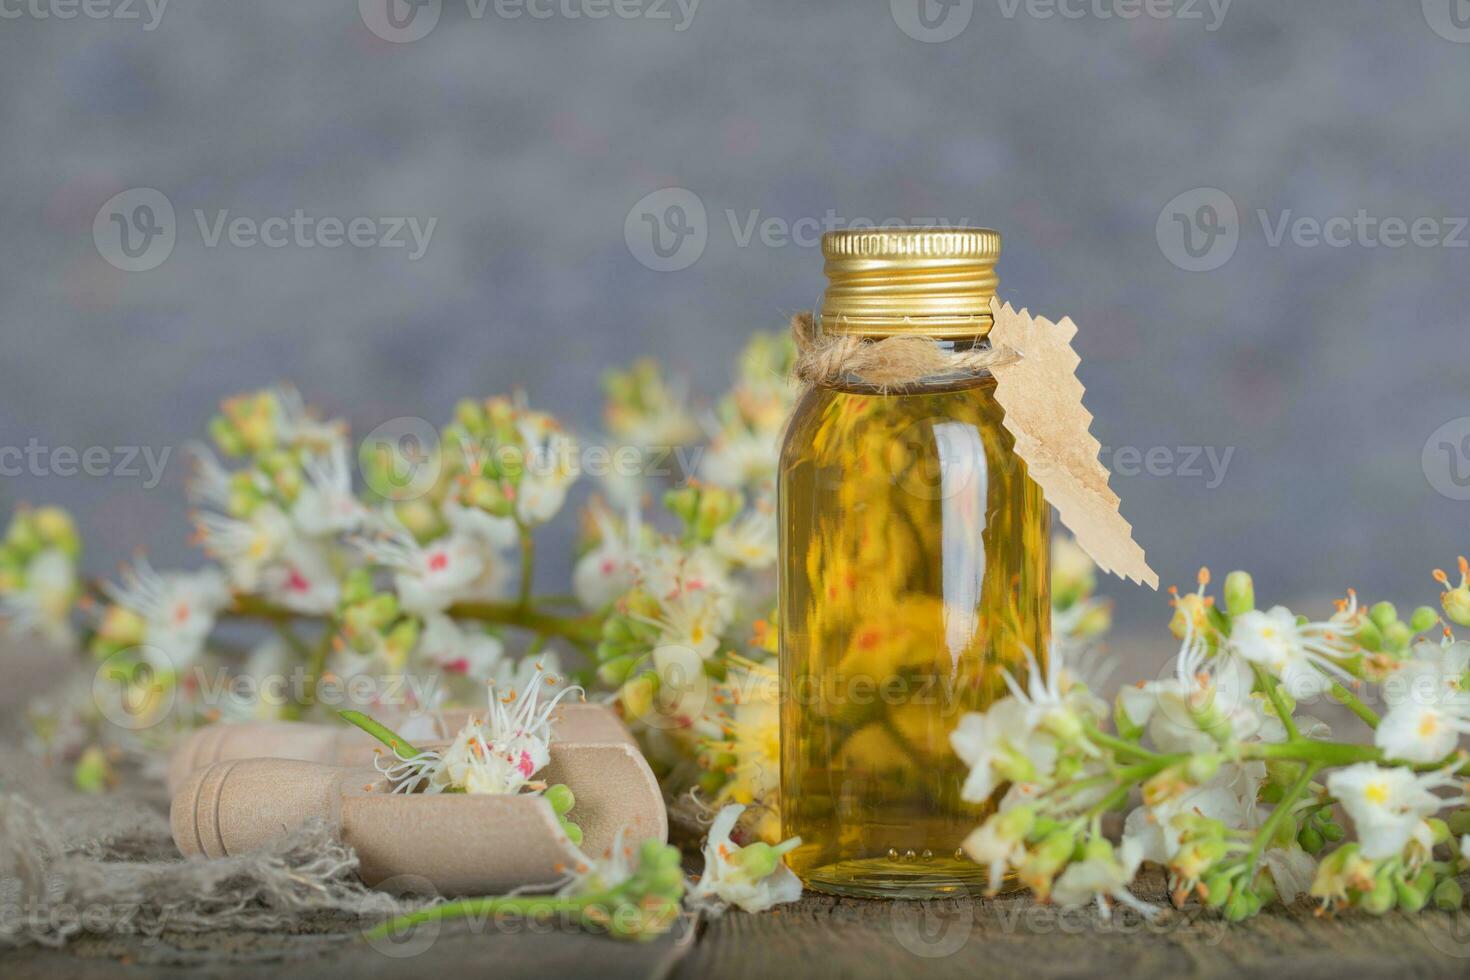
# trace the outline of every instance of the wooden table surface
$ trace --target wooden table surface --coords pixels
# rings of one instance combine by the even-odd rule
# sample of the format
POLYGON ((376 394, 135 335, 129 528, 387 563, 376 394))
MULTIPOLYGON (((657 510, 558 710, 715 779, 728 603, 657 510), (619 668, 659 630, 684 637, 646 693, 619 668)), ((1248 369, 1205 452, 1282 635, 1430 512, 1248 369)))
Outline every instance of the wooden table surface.
MULTIPOLYGON (((509 920, 481 924, 451 923, 417 937, 411 946, 381 949, 358 939, 355 923, 325 918, 306 919, 292 933, 164 933, 154 942, 128 937, 80 936, 64 949, 0 950, 0 979, 48 978, 271 978, 350 976, 358 980, 404 976, 425 980, 544 978, 747 978, 773 980, 796 976, 872 978, 933 977, 1273 977, 1277 979, 1470 976, 1470 914, 1432 911, 1411 915, 1319 917, 1307 901, 1233 926, 1197 909, 1175 912, 1154 924, 1122 912, 1105 921, 1092 910, 1062 911, 1018 893, 981 901, 878 902, 812 896, 758 916, 732 912, 716 920, 682 921, 671 934, 648 943, 627 943, 569 929, 509 920)), ((3 663, 6 683, 0 686, 0 714, 12 720, 40 679, 13 657, 3 663)), ((1162 878, 1156 875, 1141 888, 1141 897, 1161 902, 1162 878)))
POLYGON ((12 980, 46 977, 173 977, 267 978, 349 976, 362 980, 405 976, 434 980, 462 977, 530 978, 749 978, 765 980, 799 976, 868 978, 929 977, 1273 977, 1281 979, 1470 976, 1470 915, 1433 912, 1411 915, 1318 917, 1308 904, 1231 926, 1210 915, 1185 911, 1153 924, 1121 913, 1106 921, 1091 911, 1065 911, 1036 904, 1023 894, 989 900, 887 903, 812 896, 760 916, 734 912, 714 921, 683 923, 669 935, 647 943, 628 943, 570 930, 515 921, 448 924, 402 949, 376 949, 334 923, 305 922, 298 933, 165 935, 156 943, 84 936, 63 951, 30 949, 0 955, 0 974, 12 980))

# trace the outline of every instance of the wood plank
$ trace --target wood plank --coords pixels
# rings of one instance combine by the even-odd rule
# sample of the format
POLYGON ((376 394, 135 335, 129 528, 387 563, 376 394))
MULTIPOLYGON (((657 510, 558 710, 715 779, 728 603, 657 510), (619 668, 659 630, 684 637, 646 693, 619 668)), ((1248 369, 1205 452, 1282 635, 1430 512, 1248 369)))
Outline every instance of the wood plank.
POLYGON ((1237 978, 1268 975, 1278 980, 1357 977, 1470 976, 1470 916, 1429 911, 1416 915, 1318 917, 1308 902, 1233 925, 1199 909, 1185 910, 1152 924, 1119 909, 1106 921, 1093 910, 1066 910, 1039 905, 1024 893, 983 900, 960 899, 918 903, 869 901, 809 896, 798 903, 756 916, 734 912, 708 924, 690 956, 679 965, 676 978, 759 978, 807 976, 892 979, 922 974, 926 978, 1148 976, 1237 978))

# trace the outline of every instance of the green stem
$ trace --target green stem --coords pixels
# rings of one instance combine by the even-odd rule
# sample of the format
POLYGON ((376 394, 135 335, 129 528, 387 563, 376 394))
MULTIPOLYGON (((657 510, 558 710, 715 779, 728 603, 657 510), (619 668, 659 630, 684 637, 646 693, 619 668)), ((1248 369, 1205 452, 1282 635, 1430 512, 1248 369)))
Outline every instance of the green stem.
POLYGON ((601 638, 603 617, 597 613, 566 617, 544 612, 534 607, 522 607, 517 603, 493 602, 463 602, 452 605, 447 612, 455 619, 468 619, 514 627, 565 639, 574 643, 595 643, 601 638))
POLYGON ((1379 762, 1383 760, 1382 752, 1374 746, 1348 743, 1318 741, 1313 739, 1301 738, 1283 743, 1250 743, 1239 746, 1239 759, 1276 759, 1309 763, 1317 768, 1352 764, 1359 762, 1379 762))
POLYGON ((1255 871, 1261 857, 1281 823, 1290 816, 1291 806, 1310 784, 1313 777, 1321 766, 1314 764, 1309 764, 1304 766, 1300 775, 1279 801, 1266 821, 1257 832, 1255 840, 1245 860, 1245 867, 1248 883, 1254 880, 1255 871))
POLYGON ((387 727, 361 712, 354 710, 343 710, 338 712, 340 717, 376 738, 394 751, 400 759, 411 759, 421 754, 420 750, 387 727))
POLYGON ((1299 738, 1299 733, 1289 707, 1285 702, 1274 679, 1258 663, 1252 665, 1258 683, 1266 694, 1283 725, 1285 729, 1289 740, 1295 740, 1299 738))
POLYGON ((1334 697, 1371 728, 1376 729, 1379 723, 1379 716, 1343 685, 1334 681, 1329 689, 1334 697))
POLYGON ((520 552, 520 577, 518 605, 521 609, 529 609, 531 602, 531 595, 534 560, 534 540, 530 528, 520 523, 519 528, 520 552))
POLYGON ((1087 723, 1085 732, 1088 740, 1101 747, 1112 749, 1114 752, 1127 753, 1141 759, 1158 759, 1159 754, 1136 744, 1101 731, 1095 725, 1087 723))
POLYGON ((401 929, 422 923, 460 917, 467 918, 475 917, 482 918, 501 912, 509 912, 527 916, 561 913, 581 913, 590 902, 586 899, 571 899, 552 896, 512 896, 464 899, 433 906, 419 911, 398 916, 364 932, 365 939, 383 938, 401 929))
MULTIPOLYGON (((452 618, 509 626, 564 639, 577 645, 594 645, 600 640, 604 616, 598 612, 567 616, 545 611, 534 605, 523 607, 517 602, 486 602, 457 602, 447 611, 452 618)), ((240 596, 224 614, 225 618, 256 619, 276 624, 289 623, 301 620, 322 620, 320 616, 297 612, 276 606, 252 596, 240 596)))
POLYGON ((331 652, 334 634, 333 623, 329 621, 317 643, 309 656, 306 668, 304 698, 306 706, 314 705, 320 680, 326 669, 326 664, 331 652))

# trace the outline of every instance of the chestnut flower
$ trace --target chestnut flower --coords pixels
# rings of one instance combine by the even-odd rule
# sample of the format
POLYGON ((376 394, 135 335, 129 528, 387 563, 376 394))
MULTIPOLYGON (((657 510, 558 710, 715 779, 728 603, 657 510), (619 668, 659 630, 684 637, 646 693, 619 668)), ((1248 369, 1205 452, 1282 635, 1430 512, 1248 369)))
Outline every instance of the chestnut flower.
POLYGON ((792 838, 777 845, 755 842, 742 848, 732 843, 730 835, 746 807, 734 803, 721 809, 712 823, 704 849, 705 871, 697 883, 689 892, 688 901, 692 907, 719 916, 729 904, 755 914, 778 904, 797 901, 803 892, 801 882, 782 860, 782 856, 800 845, 800 838, 792 838))

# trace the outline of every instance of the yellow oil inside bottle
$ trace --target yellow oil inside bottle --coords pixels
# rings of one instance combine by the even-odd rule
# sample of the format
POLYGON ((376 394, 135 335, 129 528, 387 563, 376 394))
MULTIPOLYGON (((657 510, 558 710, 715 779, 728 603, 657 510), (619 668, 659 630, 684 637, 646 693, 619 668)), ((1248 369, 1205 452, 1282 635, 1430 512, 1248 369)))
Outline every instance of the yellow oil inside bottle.
POLYGON ((948 738, 963 713, 984 708, 1005 693, 1004 671, 1024 672, 1026 650, 1044 657, 1049 629, 1048 560, 1049 507, 1014 450, 988 377, 916 386, 888 395, 870 387, 813 387, 803 396, 788 427, 780 468, 782 751, 781 804, 784 834, 803 841, 786 859, 809 888, 842 895, 926 898, 985 888, 985 871, 965 857, 959 846, 992 808, 959 799, 966 772, 948 738))

